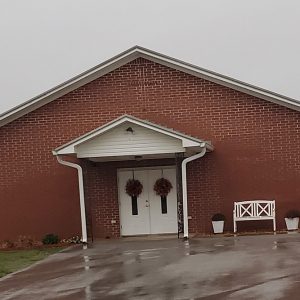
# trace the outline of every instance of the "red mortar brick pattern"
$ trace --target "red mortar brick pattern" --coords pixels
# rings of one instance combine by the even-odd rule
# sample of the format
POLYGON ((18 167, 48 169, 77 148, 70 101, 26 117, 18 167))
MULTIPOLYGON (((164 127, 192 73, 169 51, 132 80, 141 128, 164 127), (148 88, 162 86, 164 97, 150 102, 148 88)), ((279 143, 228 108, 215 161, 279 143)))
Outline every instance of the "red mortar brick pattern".
POLYGON ((86 165, 85 172, 86 176, 85 185, 85 191, 87 206, 89 207, 88 212, 89 236, 93 235, 93 237, 115 237, 120 235, 119 210, 118 200, 117 177, 115 171, 115 169, 107 167, 103 168, 95 164, 89 163, 91 164, 86 165), (116 220, 116 224, 112 224, 112 220, 116 220))
MULTIPOLYGON (((190 226, 190 232, 199 233, 211 233, 210 217, 213 213, 221 211, 227 216, 226 229, 232 230, 232 210, 234 201, 253 199, 276 199, 278 228, 284 228, 283 215, 290 208, 300 208, 299 113, 292 110, 143 59, 138 59, 114 71, 0 128, 0 159, 1 163, 0 186, 0 196, 2 207, 0 214, 0 239, 11 238, 24 234, 40 237, 49 232, 55 232, 63 237, 80 233, 80 218, 77 176, 76 171, 58 164, 51 151, 57 147, 124 114, 129 114, 185 133, 200 138, 211 140, 215 147, 215 151, 188 166, 188 187, 190 226)), ((89 180, 87 191, 91 205, 95 210, 93 217, 98 223, 95 234, 114 236, 119 234, 118 223, 112 226, 111 219, 118 216, 117 200, 116 173, 108 168, 96 167, 88 176, 89 180)), ((244 223, 241 228, 247 229, 254 228, 252 224, 244 223)))

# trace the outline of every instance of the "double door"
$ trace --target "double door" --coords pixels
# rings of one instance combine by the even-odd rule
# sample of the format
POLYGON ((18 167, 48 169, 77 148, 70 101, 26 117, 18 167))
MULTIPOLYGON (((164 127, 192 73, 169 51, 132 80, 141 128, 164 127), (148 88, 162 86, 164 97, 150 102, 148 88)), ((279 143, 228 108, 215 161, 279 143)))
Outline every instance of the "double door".
POLYGON ((161 168, 159 169, 146 169, 124 170, 119 170, 118 175, 118 182, 121 229, 121 235, 125 236, 132 235, 154 234, 173 233, 177 233, 178 228, 177 219, 177 202, 176 179, 176 172, 175 168, 161 168), (157 195, 153 188, 157 179, 162 177, 167 179, 172 183, 172 188, 169 193, 165 198, 157 195), (126 185, 128 180, 133 178, 133 176, 143 184, 143 192, 135 199, 134 199, 126 193, 126 185))

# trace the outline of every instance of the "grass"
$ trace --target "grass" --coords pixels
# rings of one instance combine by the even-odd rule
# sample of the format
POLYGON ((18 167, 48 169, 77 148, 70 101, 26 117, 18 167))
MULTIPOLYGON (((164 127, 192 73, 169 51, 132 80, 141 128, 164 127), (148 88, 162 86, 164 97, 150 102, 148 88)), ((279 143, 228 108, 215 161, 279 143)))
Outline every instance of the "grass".
POLYGON ((61 248, 47 248, 43 249, 38 249, 22 250, 4 251, 0 251, 0 278, 8 274, 24 268, 36 262, 45 258, 51 254, 55 253, 63 249, 61 248))

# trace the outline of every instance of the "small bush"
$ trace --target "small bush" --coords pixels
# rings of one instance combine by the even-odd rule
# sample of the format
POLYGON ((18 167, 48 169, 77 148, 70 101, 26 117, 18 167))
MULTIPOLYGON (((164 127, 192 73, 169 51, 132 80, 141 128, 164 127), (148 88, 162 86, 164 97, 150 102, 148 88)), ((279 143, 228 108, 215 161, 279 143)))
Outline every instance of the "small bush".
POLYGON ((47 234, 42 240, 42 241, 44 245, 57 244, 59 243, 59 237, 57 235, 51 234, 47 234))
POLYGON ((286 218, 290 218, 289 219, 300 217, 300 211, 296 210, 289 210, 286 214, 286 218))
POLYGON ((212 221, 225 221, 225 216, 223 214, 219 213, 216 214, 212 216, 212 221))

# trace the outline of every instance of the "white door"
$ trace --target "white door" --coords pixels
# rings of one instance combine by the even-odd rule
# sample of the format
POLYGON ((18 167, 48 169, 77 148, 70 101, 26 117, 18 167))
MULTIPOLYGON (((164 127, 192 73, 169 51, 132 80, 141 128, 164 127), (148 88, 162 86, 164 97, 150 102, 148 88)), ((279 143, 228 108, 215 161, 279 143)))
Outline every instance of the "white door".
POLYGON ((149 234, 150 230, 150 225, 148 197, 147 188, 148 184, 148 180, 147 173, 142 170, 134 170, 134 178, 138 180, 142 183, 143 187, 143 191, 137 199, 137 210, 135 213, 133 207, 132 198, 127 194, 125 190, 126 184, 128 180, 133 178, 133 171, 119 171, 119 178, 118 182, 119 186, 120 216, 121 224, 121 235, 130 235, 149 234))
POLYGON ((162 172, 161 168, 156 170, 149 170, 148 173, 150 207, 150 222, 151 234, 168 233, 177 233, 178 229, 177 214, 177 202, 176 179, 176 173, 175 169, 163 169, 163 177, 167 179, 171 182, 173 187, 170 192, 165 199, 161 199, 156 193, 153 189, 156 180, 162 177, 162 172), (161 203, 166 200, 166 203, 161 203))
POLYGON ((178 228, 177 221, 177 202, 176 179, 176 173, 175 168, 165 168, 163 169, 154 169, 134 170, 134 178, 139 180, 143 186, 143 191, 137 199, 136 204, 132 198, 126 193, 125 189, 127 181, 133 177, 133 170, 120 170, 118 176, 118 181, 120 208, 121 235, 133 235, 152 234, 173 233, 177 233, 178 228), (162 177, 162 172, 164 178, 168 179, 172 184, 173 187, 167 197, 164 199, 157 195, 153 189, 156 180, 162 177))

